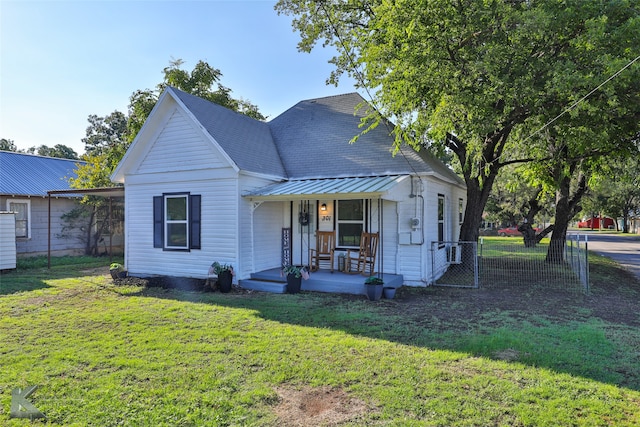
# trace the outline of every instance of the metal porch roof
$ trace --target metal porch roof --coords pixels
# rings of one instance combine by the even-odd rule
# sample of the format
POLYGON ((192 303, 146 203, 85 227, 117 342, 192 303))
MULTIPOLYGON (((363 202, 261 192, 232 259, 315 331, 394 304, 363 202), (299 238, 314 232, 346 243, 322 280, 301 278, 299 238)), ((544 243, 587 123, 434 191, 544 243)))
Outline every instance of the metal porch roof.
POLYGON ((312 198, 325 198, 339 199, 352 198, 356 196, 364 198, 370 198, 383 197, 387 192, 410 175, 395 175, 393 176, 363 177, 333 178, 321 179, 294 180, 273 184, 244 194, 243 197, 255 200, 272 200, 277 201, 296 200, 312 198))

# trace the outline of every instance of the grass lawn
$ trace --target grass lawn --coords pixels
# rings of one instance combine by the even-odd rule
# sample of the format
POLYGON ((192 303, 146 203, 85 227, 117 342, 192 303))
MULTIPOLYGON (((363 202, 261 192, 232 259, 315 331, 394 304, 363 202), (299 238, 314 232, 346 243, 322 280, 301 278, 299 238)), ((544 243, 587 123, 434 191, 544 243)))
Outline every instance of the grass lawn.
POLYGON ((609 260, 591 256, 591 295, 500 289, 401 288, 394 300, 366 301, 365 297, 302 292, 294 295, 234 291, 228 294, 190 292, 130 285, 113 285, 105 259, 61 259, 50 271, 36 263, 0 276, 0 426, 279 426, 284 425, 515 426, 640 426, 640 283, 609 260), (29 400, 48 418, 32 421, 9 418, 12 388, 39 385, 29 400))

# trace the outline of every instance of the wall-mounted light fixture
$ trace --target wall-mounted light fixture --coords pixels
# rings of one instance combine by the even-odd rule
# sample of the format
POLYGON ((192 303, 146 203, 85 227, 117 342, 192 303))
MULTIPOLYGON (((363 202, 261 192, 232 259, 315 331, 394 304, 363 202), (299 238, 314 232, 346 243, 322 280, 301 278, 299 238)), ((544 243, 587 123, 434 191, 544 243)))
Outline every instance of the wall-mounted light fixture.
POLYGON ((326 211, 327 210, 327 206, 326 203, 322 203, 320 207, 321 212, 322 211, 326 211))

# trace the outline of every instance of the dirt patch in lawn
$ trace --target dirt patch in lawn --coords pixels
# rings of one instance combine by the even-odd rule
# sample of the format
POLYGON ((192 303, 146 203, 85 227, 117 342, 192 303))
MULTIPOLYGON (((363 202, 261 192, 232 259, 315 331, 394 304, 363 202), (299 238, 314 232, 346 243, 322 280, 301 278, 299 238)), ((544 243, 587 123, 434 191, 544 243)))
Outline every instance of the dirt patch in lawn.
POLYGON ((556 289, 530 289, 520 286, 512 288, 484 286, 479 289, 473 289, 442 287, 414 288, 404 287, 398 290, 395 298, 383 307, 390 315, 400 313, 413 324, 422 324, 432 329, 437 329, 439 325, 450 331, 458 328, 468 330, 469 326, 480 323, 490 326, 493 317, 498 324, 504 320, 495 315, 502 312, 510 312, 511 319, 534 319, 538 317, 561 321, 580 321, 596 317, 617 324, 640 327, 640 281, 625 270, 616 270, 616 277, 610 277, 600 280, 597 273, 598 266, 592 266, 591 292, 587 295, 577 291, 564 291, 556 289))
POLYGON ((307 387, 297 388, 284 386, 276 389, 280 400, 279 404, 274 409, 280 425, 287 426, 307 427, 324 426, 336 426, 356 419, 368 410, 367 405, 361 400, 351 397, 342 389, 327 387, 307 387))

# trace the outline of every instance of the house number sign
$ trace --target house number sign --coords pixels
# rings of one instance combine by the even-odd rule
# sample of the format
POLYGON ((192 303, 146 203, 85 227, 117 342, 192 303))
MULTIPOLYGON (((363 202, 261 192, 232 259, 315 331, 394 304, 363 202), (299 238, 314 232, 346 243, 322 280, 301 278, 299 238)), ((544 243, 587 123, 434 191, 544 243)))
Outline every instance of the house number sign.
POLYGON ((321 222, 331 222, 332 218, 332 216, 330 215, 322 215, 320 218, 321 222))

